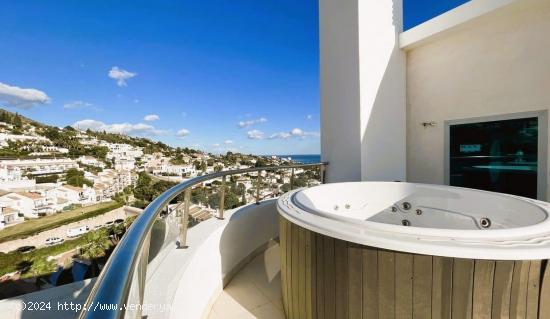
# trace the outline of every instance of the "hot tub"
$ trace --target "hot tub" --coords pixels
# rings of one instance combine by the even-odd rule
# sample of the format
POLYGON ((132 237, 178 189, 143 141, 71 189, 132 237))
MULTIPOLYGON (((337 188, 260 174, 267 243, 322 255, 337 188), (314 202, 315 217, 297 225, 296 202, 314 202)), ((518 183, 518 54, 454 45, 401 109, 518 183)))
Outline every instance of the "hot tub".
POLYGON ((550 203, 509 195, 455 187, 405 183, 377 182, 358 182, 329 184, 288 192, 277 201, 280 215, 281 264, 285 311, 288 318, 359 318, 367 314, 381 318, 409 317, 420 318, 520 317, 525 318, 550 318, 550 267, 547 261, 550 257, 550 203))

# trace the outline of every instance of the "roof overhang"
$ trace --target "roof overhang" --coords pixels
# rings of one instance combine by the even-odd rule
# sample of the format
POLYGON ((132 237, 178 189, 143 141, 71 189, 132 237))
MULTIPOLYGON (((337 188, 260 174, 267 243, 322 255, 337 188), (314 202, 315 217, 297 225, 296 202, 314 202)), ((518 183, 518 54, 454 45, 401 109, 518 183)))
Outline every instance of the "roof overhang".
POLYGON ((407 51, 432 39, 452 30, 457 27, 482 16, 520 0, 472 0, 464 4, 434 18, 404 32, 399 35, 399 44, 401 49, 407 51))

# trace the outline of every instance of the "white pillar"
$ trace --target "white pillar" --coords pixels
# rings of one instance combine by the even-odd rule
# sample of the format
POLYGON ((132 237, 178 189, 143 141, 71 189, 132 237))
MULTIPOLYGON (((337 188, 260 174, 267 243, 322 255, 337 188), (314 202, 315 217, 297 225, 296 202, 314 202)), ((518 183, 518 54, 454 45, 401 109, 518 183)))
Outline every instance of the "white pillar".
POLYGON ((323 160, 330 162, 327 172, 327 182, 369 180, 406 180, 406 109, 405 56, 398 46, 398 36, 402 29, 402 0, 319 0, 320 26, 321 116, 321 151, 323 160))

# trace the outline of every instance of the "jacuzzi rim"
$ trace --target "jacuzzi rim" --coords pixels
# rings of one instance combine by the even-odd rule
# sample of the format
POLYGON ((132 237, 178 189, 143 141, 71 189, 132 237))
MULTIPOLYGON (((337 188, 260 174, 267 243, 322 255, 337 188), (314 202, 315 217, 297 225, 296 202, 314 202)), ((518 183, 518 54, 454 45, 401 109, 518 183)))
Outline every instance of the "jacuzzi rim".
POLYGON ((514 195, 495 192, 453 186, 419 183, 397 182, 380 182, 345 182, 328 184, 324 184, 308 188, 301 188, 289 192, 292 203, 298 208, 306 212, 330 219, 339 220, 343 222, 352 222, 360 224, 370 224, 385 230, 387 225, 388 230, 393 230, 397 228, 402 232, 413 234, 421 231, 425 234, 440 235, 446 235, 449 231, 456 232, 461 232, 452 237, 471 239, 473 236, 478 237, 489 237, 493 238, 502 236, 506 237, 510 237, 510 231, 515 230, 534 230, 539 227, 550 232, 550 225, 546 226, 540 226, 543 225, 550 224, 550 208, 545 208, 545 202, 529 198, 514 195), (544 212, 546 216, 542 221, 536 224, 502 229, 479 229, 471 230, 465 229, 443 228, 417 227, 413 225, 407 226, 388 224, 365 220, 361 220, 307 207, 303 204, 296 200, 296 195, 300 192, 327 185, 348 184, 363 184, 370 183, 390 184, 397 183, 415 186, 420 186, 442 188, 449 188, 471 192, 479 192, 488 194, 494 196, 505 197, 524 202, 529 205, 534 206, 544 212))
MULTIPOLYGON (((507 260, 546 259, 550 258, 550 210, 539 204, 544 202, 512 195, 490 192, 488 193, 511 197, 517 200, 524 200, 528 203, 537 206, 545 212, 547 216, 542 222, 533 225, 504 229, 491 229, 469 230, 425 228, 421 227, 394 225, 343 217, 336 214, 312 212, 299 207, 291 200, 295 195, 306 189, 302 188, 288 192, 281 196, 277 202, 277 207, 280 214, 291 222, 315 232, 336 238, 365 245, 386 249, 429 255, 465 258, 507 260)), ((449 187, 459 189, 465 189, 459 187, 414 183, 406 183, 421 186, 449 187)), ((395 183, 393 182, 346 182, 325 185, 364 183, 395 183)))

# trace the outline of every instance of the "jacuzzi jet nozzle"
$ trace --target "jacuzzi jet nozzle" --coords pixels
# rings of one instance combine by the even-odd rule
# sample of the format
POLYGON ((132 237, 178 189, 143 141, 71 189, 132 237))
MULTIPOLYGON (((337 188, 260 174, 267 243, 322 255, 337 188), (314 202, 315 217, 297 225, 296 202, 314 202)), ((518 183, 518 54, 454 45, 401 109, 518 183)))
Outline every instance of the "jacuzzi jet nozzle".
POLYGON ((491 222, 489 218, 481 218, 480 220, 480 224, 482 228, 489 228, 491 226, 491 222))

